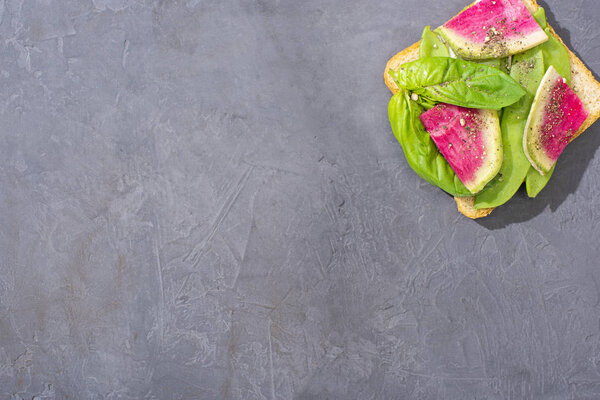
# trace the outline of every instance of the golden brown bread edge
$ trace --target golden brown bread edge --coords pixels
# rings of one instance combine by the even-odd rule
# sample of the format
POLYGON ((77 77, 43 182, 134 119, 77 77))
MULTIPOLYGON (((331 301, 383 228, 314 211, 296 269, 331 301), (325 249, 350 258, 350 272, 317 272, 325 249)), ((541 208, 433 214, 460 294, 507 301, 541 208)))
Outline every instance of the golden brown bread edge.
MULTIPOLYGON (((578 57, 565 45, 568 50, 571 63, 572 83, 572 87, 579 95, 590 115, 576 134, 573 139, 577 137, 593 124, 600 116, 600 84, 594 77, 592 73, 578 57)), ((419 58, 419 52, 420 42, 418 42, 398 53, 387 62, 384 77, 385 83, 392 92, 396 93, 399 89, 396 84, 388 73, 390 69, 396 70, 401 65, 407 62, 413 61, 419 58)), ((472 219, 476 219, 488 216, 495 209, 475 209, 474 204, 475 197, 455 197, 458 211, 467 217, 472 219)), ((524 0, 525 4, 532 13, 536 11, 538 7, 536 0, 524 0)), ((564 42, 549 24, 550 32, 564 44, 564 42)))

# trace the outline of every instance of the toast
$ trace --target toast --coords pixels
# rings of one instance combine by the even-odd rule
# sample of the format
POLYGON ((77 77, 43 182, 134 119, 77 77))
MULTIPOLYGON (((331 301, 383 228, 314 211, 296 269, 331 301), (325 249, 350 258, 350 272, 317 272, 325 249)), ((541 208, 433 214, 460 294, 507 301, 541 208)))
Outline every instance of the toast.
MULTIPOLYGON (((574 136, 573 139, 577 137, 593 124, 600 116, 600 84, 594 77, 592 73, 576 55, 566 46, 569 54, 571 66, 572 80, 571 78, 573 88, 581 99, 589 113, 589 117, 574 136)), ((393 79, 387 72, 391 69, 395 70, 401 65, 419 58, 420 41, 401 51, 388 61, 384 73, 384 79, 387 87, 395 94, 399 89, 393 79)), ((475 209, 474 205, 475 197, 469 197, 460 198, 455 197, 458 211, 467 217, 472 219, 476 219, 488 216, 495 209, 475 209)), ((536 0, 523 0, 530 12, 534 13, 539 7, 536 0)), ((547 24, 553 36, 554 36, 564 44, 563 41, 549 24, 547 24)))

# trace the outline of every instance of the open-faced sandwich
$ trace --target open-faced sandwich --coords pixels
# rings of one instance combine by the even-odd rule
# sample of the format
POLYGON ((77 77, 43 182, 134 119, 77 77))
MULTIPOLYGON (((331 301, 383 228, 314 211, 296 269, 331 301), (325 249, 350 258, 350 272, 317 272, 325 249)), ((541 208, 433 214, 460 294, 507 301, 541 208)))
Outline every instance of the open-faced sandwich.
POLYGON ((455 197, 459 211, 469 218, 486 217, 495 208, 509 201, 524 182, 529 197, 536 197, 549 181, 558 158, 567 145, 600 117, 600 85, 586 67, 567 47, 547 22, 544 10, 533 0, 480 0, 467 7, 459 14, 437 29, 425 28, 420 41, 399 53, 388 61, 384 75, 386 84, 394 94, 389 104, 389 116, 394 134, 400 143, 409 165, 422 178, 455 197))

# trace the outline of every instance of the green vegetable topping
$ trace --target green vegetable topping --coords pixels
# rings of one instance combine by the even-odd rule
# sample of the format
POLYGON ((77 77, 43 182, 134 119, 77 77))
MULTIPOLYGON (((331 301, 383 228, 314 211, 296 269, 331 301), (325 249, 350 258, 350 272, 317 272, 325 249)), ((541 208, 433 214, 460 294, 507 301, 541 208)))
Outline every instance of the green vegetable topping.
POLYGON ((498 110, 516 102, 525 94, 525 90, 512 78, 495 68, 463 60, 444 57, 428 57, 401 65, 397 71, 389 72, 399 87, 438 102, 442 102, 470 108, 491 109, 498 110))
POLYGON ((449 53, 447 48, 445 44, 441 41, 435 33, 431 31, 430 26, 426 26, 423 32, 420 43, 420 58, 431 57, 448 57, 449 53))
POLYGON ((529 197, 535 198, 547 184, 555 169, 556 165, 545 175, 541 175, 538 171, 533 168, 530 168, 526 180, 526 189, 529 197))

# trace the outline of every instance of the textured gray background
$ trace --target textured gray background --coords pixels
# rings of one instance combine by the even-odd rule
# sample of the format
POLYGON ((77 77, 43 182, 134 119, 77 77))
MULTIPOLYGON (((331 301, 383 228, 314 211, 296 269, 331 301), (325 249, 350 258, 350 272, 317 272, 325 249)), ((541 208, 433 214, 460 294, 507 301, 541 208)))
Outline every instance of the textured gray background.
MULTIPOLYGON (((475 222, 460 217, 451 198, 422 182, 409 169, 388 125, 386 108, 390 95, 381 79, 386 59, 416 40, 425 24, 438 25, 465 5, 465 1, 235 0, 0 0, 0 399, 600 399, 600 126, 595 126, 568 148, 550 185, 535 202, 520 195, 485 221, 475 222)), ((600 72, 600 8, 597 0, 565 1, 549 1, 552 22, 591 68, 600 72)))

